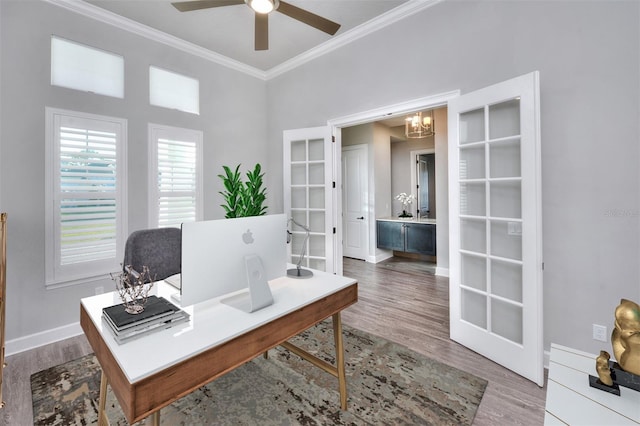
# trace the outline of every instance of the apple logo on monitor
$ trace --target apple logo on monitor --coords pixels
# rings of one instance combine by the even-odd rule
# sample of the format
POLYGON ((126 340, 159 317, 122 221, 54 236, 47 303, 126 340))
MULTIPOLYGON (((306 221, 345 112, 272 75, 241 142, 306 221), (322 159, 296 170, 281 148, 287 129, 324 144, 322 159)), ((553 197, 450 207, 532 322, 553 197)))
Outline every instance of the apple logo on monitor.
POLYGON ((250 229, 246 229, 248 230, 244 233, 242 235, 243 242, 246 244, 251 244, 255 241, 254 240, 251 230, 250 232, 250 229))

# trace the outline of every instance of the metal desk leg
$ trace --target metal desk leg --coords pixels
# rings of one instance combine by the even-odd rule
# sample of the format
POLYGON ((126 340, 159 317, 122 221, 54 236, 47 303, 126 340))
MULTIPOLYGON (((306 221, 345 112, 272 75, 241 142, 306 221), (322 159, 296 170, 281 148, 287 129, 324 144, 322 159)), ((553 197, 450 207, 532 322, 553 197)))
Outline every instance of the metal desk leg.
POLYGON ((152 426, 159 426, 160 424, 160 410, 158 410, 150 415, 151 423, 152 426))
POLYGON ((340 311, 339 313, 334 314, 332 318, 334 335, 336 356, 337 378, 338 376, 341 405, 341 410, 347 410, 347 390, 345 372, 344 353, 341 318, 340 311))

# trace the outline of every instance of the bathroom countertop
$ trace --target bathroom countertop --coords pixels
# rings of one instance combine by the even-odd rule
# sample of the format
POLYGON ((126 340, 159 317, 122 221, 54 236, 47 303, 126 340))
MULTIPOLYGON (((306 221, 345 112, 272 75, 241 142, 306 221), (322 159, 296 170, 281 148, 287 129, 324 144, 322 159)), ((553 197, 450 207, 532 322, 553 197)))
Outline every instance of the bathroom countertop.
POLYGON ((436 224, 436 219, 426 218, 422 218, 418 219, 414 217, 410 218, 388 217, 382 217, 380 218, 375 219, 378 220, 384 221, 401 222, 420 223, 431 224, 436 224))

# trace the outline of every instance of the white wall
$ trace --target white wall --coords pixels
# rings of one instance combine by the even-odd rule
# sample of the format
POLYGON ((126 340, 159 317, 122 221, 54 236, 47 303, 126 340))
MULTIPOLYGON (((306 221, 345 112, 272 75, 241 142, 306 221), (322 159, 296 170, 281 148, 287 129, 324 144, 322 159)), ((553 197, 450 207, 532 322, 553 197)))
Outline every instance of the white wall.
POLYGON ((614 308, 622 297, 640 301, 640 215, 639 134, 640 70, 639 3, 624 1, 522 1, 512 2, 447 0, 267 82, 269 119, 270 163, 281 164, 282 129, 324 125, 330 120, 417 98, 459 89, 464 93, 536 70, 541 72, 542 165, 545 348, 554 342, 593 352, 610 346, 591 339, 591 323, 604 324, 611 328, 614 308), (422 42, 427 48, 417 50, 409 41, 422 42))
MULTIPOLYGON (((102 286, 107 290, 115 289, 111 279, 55 290, 44 290, 44 194, 45 106, 61 108, 124 118, 128 120, 128 184, 129 231, 147 227, 147 126, 149 122, 196 129, 204 132, 204 172, 205 218, 223 218, 220 178, 223 164, 234 165, 241 163, 248 169, 261 161, 268 177, 272 172, 267 162, 266 123, 266 89, 263 81, 195 57, 40 1, 0 1, 1 31, 0 46, 2 69, 1 79, 0 152, 0 210, 8 212, 7 341, 79 322, 79 298, 95 294, 95 287, 102 286), (50 86, 50 38, 52 34, 123 55, 125 59, 125 99, 118 99, 50 86), (148 106, 148 68, 150 64, 200 79, 201 116, 148 106), (243 120, 252 116, 252 126, 245 126, 243 120)), ((281 177, 281 164, 277 172, 281 177)), ((267 204, 272 205, 268 195, 267 204)))

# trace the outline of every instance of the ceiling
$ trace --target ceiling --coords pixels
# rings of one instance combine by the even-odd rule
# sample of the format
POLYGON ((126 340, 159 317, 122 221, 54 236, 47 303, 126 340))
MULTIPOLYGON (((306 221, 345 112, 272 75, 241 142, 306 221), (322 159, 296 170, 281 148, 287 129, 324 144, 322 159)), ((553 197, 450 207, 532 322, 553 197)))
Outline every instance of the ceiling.
POLYGON ((280 13, 272 12, 269 16, 269 51, 254 51, 254 11, 244 4, 212 8, 188 12, 179 12, 169 1, 161 0, 84 0, 90 4, 193 44, 259 70, 267 71, 281 65, 306 52, 317 50, 319 46, 338 41, 363 28, 363 24, 392 15, 401 6, 419 2, 403 0, 288 0, 287 2, 338 23, 342 25, 334 37, 280 13))

